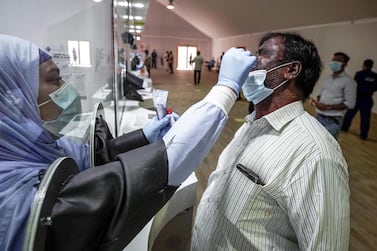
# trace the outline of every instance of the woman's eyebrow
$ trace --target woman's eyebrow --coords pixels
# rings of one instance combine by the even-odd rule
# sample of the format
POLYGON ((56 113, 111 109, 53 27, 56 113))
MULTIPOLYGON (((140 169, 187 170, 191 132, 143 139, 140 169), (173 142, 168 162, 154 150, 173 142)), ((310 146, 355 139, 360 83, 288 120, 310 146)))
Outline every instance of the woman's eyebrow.
POLYGON ((48 68, 47 71, 48 75, 50 73, 58 72, 56 73, 60 74, 60 69, 58 67, 54 66, 55 67, 48 68))

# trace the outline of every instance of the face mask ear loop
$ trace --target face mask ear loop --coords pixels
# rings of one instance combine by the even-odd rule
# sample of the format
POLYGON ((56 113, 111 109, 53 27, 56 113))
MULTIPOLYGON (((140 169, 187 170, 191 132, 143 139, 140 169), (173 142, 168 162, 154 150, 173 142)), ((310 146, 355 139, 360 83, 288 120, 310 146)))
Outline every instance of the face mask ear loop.
POLYGON ((278 65, 268 70, 267 69, 267 73, 268 73, 275 70, 280 68, 294 63, 297 63, 302 64, 298 61, 291 61, 293 62, 289 62, 279 65, 278 65))
MULTIPOLYGON (((268 73, 279 68, 286 66, 290 64, 297 63, 302 64, 298 61, 291 61, 293 62, 288 62, 281 65, 276 66, 268 70, 267 73, 268 73)), ((274 88, 272 90, 274 91, 279 88, 287 82, 288 82, 288 79, 284 81, 280 84, 274 88)))
POLYGON ((52 99, 49 99, 45 101, 40 104, 38 104, 38 106, 39 108, 52 101, 52 99))
POLYGON ((288 79, 284 81, 280 84, 271 90, 273 90, 274 91, 279 88, 283 85, 288 82, 288 79))

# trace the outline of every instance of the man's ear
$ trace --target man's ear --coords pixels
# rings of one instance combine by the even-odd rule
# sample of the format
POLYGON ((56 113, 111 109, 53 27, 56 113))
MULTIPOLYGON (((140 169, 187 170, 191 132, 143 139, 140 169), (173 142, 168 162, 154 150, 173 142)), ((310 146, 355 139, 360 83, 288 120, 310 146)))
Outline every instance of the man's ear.
POLYGON ((296 78, 300 73, 302 69, 302 66, 300 62, 296 61, 294 61, 287 69, 287 70, 284 75, 285 78, 289 80, 296 78))

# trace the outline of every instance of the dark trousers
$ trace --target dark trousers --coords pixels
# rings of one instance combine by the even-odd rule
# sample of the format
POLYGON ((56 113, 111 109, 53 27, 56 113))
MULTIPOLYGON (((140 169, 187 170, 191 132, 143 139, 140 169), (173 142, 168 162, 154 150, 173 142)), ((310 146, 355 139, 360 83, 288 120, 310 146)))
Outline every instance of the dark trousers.
POLYGON ((346 114, 345 115, 342 127, 342 130, 347 131, 348 131, 353 119, 359 110, 360 112, 360 137, 363 139, 367 139, 370 126, 371 111, 373 106, 373 101, 372 97, 367 96, 369 97, 358 97, 354 108, 352 109, 347 110, 346 114))
POLYGON ((194 81, 195 85, 200 83, 201 74, 201 70, 194 70, 194 81))
POLYGON ((173 63, 168 63, 169 69, 171 74, 172 72, 173 74, 173 63))
POLYGON ((157 60, 154 58, 152 58, 152 68, 158 69, 157 68, 157 60))

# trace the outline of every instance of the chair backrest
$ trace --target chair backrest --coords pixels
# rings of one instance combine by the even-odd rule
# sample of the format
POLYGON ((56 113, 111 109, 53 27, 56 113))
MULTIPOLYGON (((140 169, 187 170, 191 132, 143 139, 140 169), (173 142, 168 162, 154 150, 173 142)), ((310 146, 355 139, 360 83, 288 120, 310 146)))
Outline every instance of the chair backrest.
POLYGON ((32 205, 29 218, 27 223, 25 237, 23 245, 23 251, 45 251, 46 235, 48 226, 52 224, 53 219, 51 217, 52 210, 56 197, 64 183, 71 176, 78 173, 78 167, 76 163, 73 159, 66 157, 61 157, 56 160, 46 171, 39 186, 32 205))
POLYGON ((95 136, 96 128, 96 118, 100 117, 101 116, 104 120, 105 118, 103 103, 99 102, 95 104, 93 111, 93 116, 91 121, 89 137, 89 141, 90 161, 90 167, 94 167, 96 162, 96 140, 95 136))

